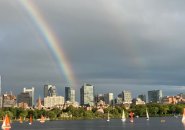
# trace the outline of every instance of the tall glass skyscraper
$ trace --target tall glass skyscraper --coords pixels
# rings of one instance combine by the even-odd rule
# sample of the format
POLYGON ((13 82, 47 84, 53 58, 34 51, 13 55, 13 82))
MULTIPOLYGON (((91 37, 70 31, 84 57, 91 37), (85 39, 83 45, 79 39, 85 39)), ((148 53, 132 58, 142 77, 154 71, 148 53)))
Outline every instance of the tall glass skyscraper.
POLYGON ((52 85, 44 85, 44 97, 50 96, 50 97, 58 95, 56 93, 56 87, 52 85))
POLYGON ((148 102, 150 103, 151 102, 156 103, 160 103, 162 98, 162 90, 151 90, 153 91, 148 91, 148 102))
POLYGON ((65 87, 65 101, 75 102, 75 90, 70 87, 65 87))
POLYGON ((90 105, 88 106, 94 106, 94 86, 93 86, 89 84, 85 84, 81 87, 80 92, 80 97, 81 105, 86 106, 90 105))
POLYGON ((33 87, 29 89, 25 88, 23 88, 23 93, 29 93, 30 97, 31 95, 32 101, 30 105, 33 106, 34 104, 34 87, 33 87))

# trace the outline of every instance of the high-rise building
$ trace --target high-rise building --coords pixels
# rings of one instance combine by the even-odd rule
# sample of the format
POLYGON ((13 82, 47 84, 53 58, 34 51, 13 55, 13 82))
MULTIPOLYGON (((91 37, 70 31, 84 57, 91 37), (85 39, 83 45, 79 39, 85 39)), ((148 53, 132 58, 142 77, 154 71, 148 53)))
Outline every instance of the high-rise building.
POLYGON ((128 103, 128 104, 132 103, 132 95, 130 91, 124 91, 126 90, 122 91, 123 92, 119 94, 118 97, 121 98, 122 98, 123 103, 128 103))
POLYGON ((86 106, 90 105, 88 106, 94 106, 94 86, 93 86, 89 84, 85 84, 81 87, 80 92, 80 97, 81 105, 86 106))
POLYGON ((34 87, 28 89, 27 88, 23 88, 23 93, 29 93, 29 95, 30 95, 32 99, 31 106, 35 105, 34 104, 34 87))
POLYGON ((1 97, 2 86, 1 75, 0 76, 0 95, 1 97))
POLYGON ((97 103, 101 101, 104 101, 104 95, 102 94, 97 94, 96 96, 95 94, 94 101, 96 103, 97 103))
POLYGON ((160 103, 162 98, 162 90, 151 90, 153 91, 148 91, 148 102, 150 103, 151 102, 156 103, 160 103))
POLYGON ((75 102, 75 90, 70 87, 65 87, 65 101, 75 102))
POLYGON ((113 101, 114 97, 113 98, 113 93, 106 93, 108 94, 104 94, 104 100, 106 104, 113 105, 113 101))
POLYGON ((32 107, 32 97, 29 92, 23 92, 18 95, 17 96, 17 101, 18 105, 20 103, 27 103, 29 107, 32 107))
POLYGON ((49 108, 63 106, 64 104, 64 97, 62 96, 48 96, 44 98, 44 107, 49 108))
POLYGON ((2 108, 3 99, 1 95, 0 98, 0 108, 2 108))
POLYGON ((56 91, 56 87, 52 85, 44 85, 44 97, 51 96, 52 97, 53 96, 57 96, 56 91))
POLYGON ((142 95, 138 95, 138 99, 139 98, 146 103, 146 95, 144 94, 140 94, 142 95))
POLYGON ((5 93, 7 94, 3 94, 3 98, 2 105, 3 108, 8 107, 15 107, 16 105, 16 96, 15 96, 11 93, 9 94, 5 93))

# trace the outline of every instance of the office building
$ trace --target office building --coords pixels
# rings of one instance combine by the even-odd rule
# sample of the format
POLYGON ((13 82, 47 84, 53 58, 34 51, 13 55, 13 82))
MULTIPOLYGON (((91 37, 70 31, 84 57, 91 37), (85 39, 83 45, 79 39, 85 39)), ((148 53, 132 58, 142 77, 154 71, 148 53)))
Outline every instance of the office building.
POLYGON ((15 107, 16 105, 16 96, 15 96, 11 93, 9 94, 5 93, 7 94, 3 94, 3 98, 2 105, 3 108, 8 107, 15 107))
POLYGON ((93 86, 89 84, 85 84, 81 87, 80 92, 80 97, 81 105, 84 106, 94 106, 94 86, 93 86))
POLYGON ((138 99, 139 98, 146 103, 146 95, 144 94, 140 94, 142 95, 138 95, 138 99))
POLYGON ((97 94, 96 96, 95 94, 94 101, 96 103, 97 103, 101 101, 104 101, 104 95, 102 94, 97 94))
POLYGON ((62 96, 48 96, 44 98, 44 107, 48 108, 61 107, 64 105, 64 97, 62 96))
POLYGON ((18 105, 20 103, 27 103, 29 107, 32 107, 32 97, 29 92, 23 92, 18 95, 17 96, 17 101, 18 105))
POLYGON ((65 87, 65 101, 75 102, 75 90, 70 87, 65 87))
POLYGON ((56 89, 56 87, 52 85, 44 85, 44 97, 51 96, 49 97, 56 96, 57 96, 56 89))
POLYGON ((132 95, 130 91, 124 91, 126 90, 122 91, 123 92, 119 94, 118 97, 121 98, 122 98, 122 100, 123 104, 128 103, 128 104, 132 103, 132 95))
POLYGON ((160 103, 162 98, 162 90, 151 90, 153 91, 148 91, 148 100, 149 104, 150 102, 155 103, 160 103))
POLYGON ((104 94, 104 100, 106 104, 113 105, 113 101, 114 97, 113 98, 113 93, 106 93, 108 94, 104 94))
POLYGON ((29 93, 29 94, 31 97, 32 101, 31 102, 31 106, 34 106, 34 87, 28 89, 27 88, 23 88, 23 93, 29 93))
POLYGON ((144 101, 139 98, 134 98, 132 101, 133 104, 136 105, 144 105, 146 103, 144 101))
POLYGON ((0 95, 1 97, 2 86, 1 75, 0 76, 0 95))

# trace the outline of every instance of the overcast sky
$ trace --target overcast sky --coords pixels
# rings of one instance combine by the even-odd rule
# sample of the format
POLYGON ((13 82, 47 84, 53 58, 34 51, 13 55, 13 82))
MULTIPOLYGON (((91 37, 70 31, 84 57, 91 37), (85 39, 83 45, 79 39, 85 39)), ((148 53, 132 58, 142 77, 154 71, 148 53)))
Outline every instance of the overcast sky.
MULTIPOLYGON (((61 44, 61 47, 65 50, 65 54, 71 65, 77 84, 71 87, 76 89, 78 98, 79 96, 79 89, 85 82, 94 85, 96 93, 102 93, 113 92, 115 96, 122 90, 130 90, 135 96, 153 89, 162 89, 164 95, 177 94, 185 91, 185 31, 185 0, 179 0, 178 1, 170 0, 94 0, 32 0, 38 8, 43 17, 50 27, 55 33, 61 44)), ((51 50, 48 49, 42 35, 32 19, 22 6, 18 0, 0 0, 0 74, 2 77, 2 92, 11 91, 16 94, 22 91, 22 87, 30 87, 34 86, 36 90, 36 96, 40 95, 43 96, 42 92, 44 84, 51 84, 56 85, 59 94, 64 95, 64 87, 68 85, 62 72, 53 57, 51 50)))

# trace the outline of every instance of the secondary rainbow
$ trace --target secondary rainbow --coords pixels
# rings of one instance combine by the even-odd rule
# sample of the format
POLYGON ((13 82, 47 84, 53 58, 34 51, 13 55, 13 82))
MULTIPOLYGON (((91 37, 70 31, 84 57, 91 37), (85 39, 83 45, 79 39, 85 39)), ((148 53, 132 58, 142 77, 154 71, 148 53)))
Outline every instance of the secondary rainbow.
POLYGON ((45 41, 45 43, 49 49, 50 49, 53 54, 54 58, 57 60, 57 64, 58 62, 60 68, 63 72, 67 81, 68 85, 75 85, 75 79, 73 74, 72 69, 66 56, 65 57, 65 53, 59 41, 55 35, 51 28, 46 21, 40 12, 37 7, 32 0, 20 0, 20 2, 29 14, 30 16, 37 26, 39 30, 43 36, 45 41))

